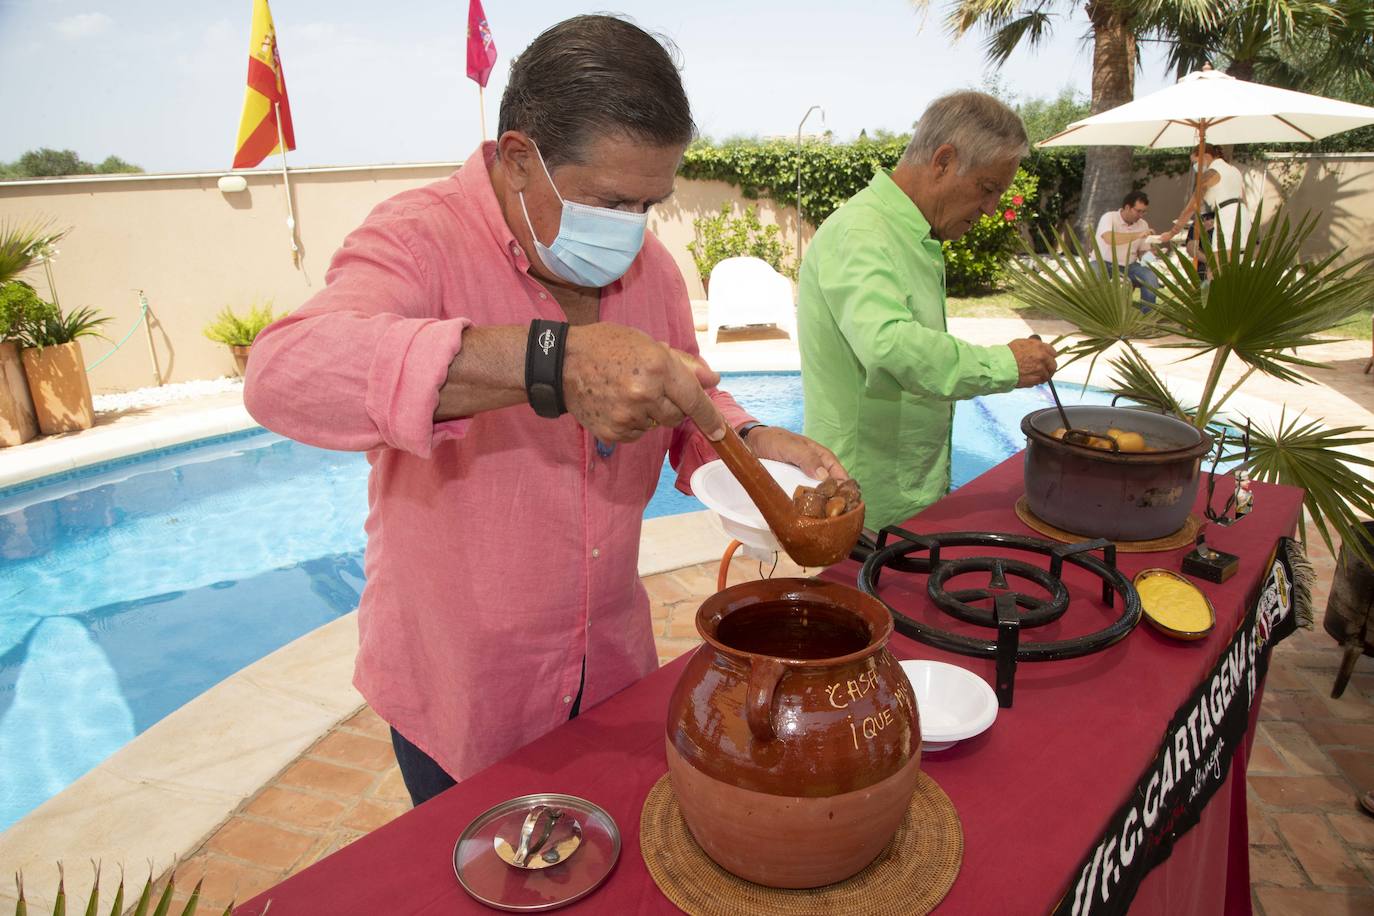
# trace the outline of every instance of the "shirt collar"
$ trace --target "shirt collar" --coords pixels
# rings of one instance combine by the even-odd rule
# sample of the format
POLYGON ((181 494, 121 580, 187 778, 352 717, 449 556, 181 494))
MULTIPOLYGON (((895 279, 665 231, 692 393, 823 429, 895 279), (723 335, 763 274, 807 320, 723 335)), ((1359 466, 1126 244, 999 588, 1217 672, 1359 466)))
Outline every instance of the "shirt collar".
POLYGON ((528 257, 506 223, 504 215, 491 183, 489 168, 496 158, 497 146, 495 141, 486 141, 480 145, 459 170, 457 180, 465 198, 473 203, 495 242, 519 270, 526 271, 530 263, 528 257))
POLYGON ((896 219, 899 224, 913 233, 919 241, 930 237, 931 226, 914 202, 892 179, 890 170, 880 169, 874 176, 869 186, 881 206, 896 219))

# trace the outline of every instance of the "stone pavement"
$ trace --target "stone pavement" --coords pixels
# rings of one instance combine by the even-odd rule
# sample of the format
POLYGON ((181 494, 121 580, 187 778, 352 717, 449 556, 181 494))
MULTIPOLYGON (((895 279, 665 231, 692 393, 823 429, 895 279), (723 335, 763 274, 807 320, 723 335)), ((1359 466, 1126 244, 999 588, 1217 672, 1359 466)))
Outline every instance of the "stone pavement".
MULTIPOLYGON (((1315 541, 1309 549, 1318 573, 1316 592, 1317 629, 1296 633, 1274 649, 1249 771, 1252 893, 1256 913, 1266 916, 1374 913, 1374 818, 1360 812, 1354 798, 1374 786, 1374 659, 1362 658, 1341 700, 1328 697, 1340 654, 1319 625, 1335 563, 1325 548, 1315 541)), ((234 898, 245 900, 404 812, 410 806, 391 752, 387 726, 365 706, 325 736, 248 801, 178 868, 178 886, 188 889, 204 874, 201 902, 216 912, 234 898)), ((695 610, 716 588, 717 563, 707 563, 646 577, 661 664, 697 646, 695 610)), ((752 560, 734 559, 729 582, 743 581, 770 572, 752 560)), ((804 574, 784 558, 773 576, 804 574)))

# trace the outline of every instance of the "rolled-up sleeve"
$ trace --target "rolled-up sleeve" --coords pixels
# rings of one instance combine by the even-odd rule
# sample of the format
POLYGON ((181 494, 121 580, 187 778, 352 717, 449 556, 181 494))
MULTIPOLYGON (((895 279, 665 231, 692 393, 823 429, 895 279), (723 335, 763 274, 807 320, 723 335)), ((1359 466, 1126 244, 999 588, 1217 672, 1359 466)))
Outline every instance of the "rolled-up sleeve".
MULTIPOLYGON (((827 309, 866 373, 866 385, 871 392, 880 375, 887 377, 905 391, 946 400, 955 400, 1012 389, 1018 377, 1014 355, 1008 346, 979 346, 963 341, 945 331, 929 328, 915 319, 911 299, 913 292, 899 275, 896 258, 879 233, 850 228, 835 251, 820 264, 818 279, 827 309)), ((939 288, 938 276, 931 283, 939 288)))
POLYGON ((254 342, 245 379, 244 403, 253 418, 271 430, 312 445, 337 450, 366 450, 386 446, 427 458, 436 443, 465 434, 469 419, 434 422, 439 393, 471 319, 441 317, 441 294, 437 280, 426 267, 421 244, 403 216, 370 220, 348 237, 327 270, 325 287, 294 313, 267 327, 254 342))

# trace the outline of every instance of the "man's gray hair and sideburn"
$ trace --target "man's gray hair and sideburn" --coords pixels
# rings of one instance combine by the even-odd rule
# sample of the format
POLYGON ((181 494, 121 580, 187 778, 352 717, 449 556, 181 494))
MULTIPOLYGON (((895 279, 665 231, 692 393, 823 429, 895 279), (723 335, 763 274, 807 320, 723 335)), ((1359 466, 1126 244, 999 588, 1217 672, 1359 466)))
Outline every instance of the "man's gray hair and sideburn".
POLYGON ((946 144, 953 146, 958 155, 958 173, 963 174, 969 169, 1023 157, 1030 150, 1023 122, 1012 109, 995 97, 981 92, 967 90, 947 94, 932 102, 918 122, 915 132, 902 158, 903 164, 924 165, 929 163, 938 148, 946 144))

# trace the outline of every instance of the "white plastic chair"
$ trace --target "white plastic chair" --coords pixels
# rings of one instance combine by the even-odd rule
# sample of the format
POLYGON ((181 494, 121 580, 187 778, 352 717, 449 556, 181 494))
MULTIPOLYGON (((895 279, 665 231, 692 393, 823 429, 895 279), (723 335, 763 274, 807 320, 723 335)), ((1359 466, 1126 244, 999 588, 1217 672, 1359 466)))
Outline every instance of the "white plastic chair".
POLYGON ((761 259, 753 257, 734 257, 718 262, 711 272, 708 287, 708 338, 715 341, 721 328, 773 324, 796 340, 796 312, 791 281, 761 259))

